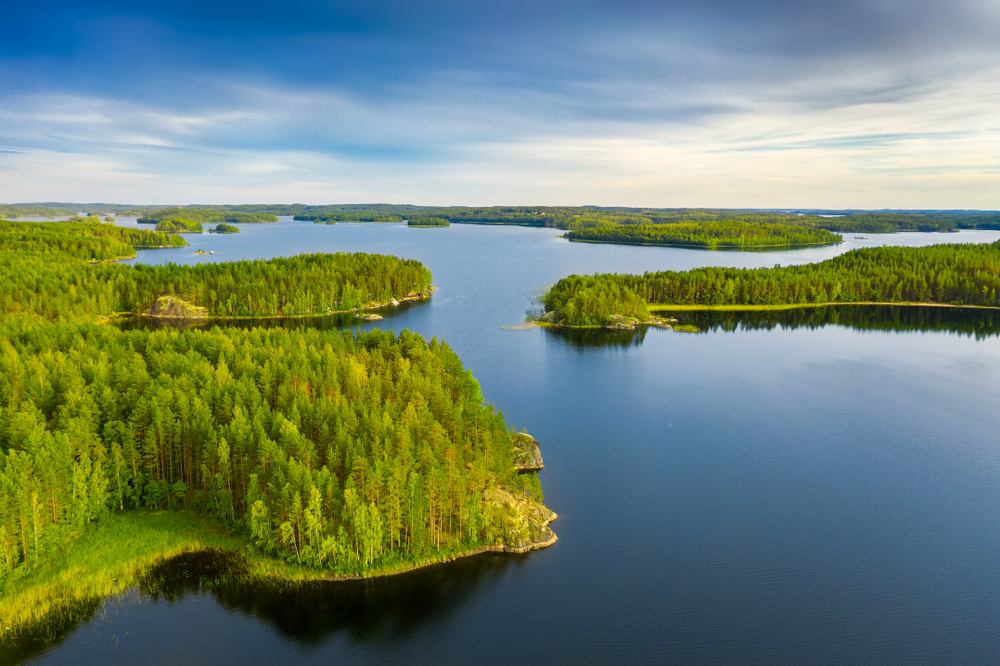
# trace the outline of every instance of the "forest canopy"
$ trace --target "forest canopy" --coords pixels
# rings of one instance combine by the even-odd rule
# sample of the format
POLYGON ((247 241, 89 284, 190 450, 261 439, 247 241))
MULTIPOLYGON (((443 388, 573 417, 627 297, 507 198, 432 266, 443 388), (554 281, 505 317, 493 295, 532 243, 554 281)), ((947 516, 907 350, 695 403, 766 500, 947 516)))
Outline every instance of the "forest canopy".
MULTIPOLYGON (((390 571, 476 548, 525 547, 553 540, 537 474, 516 472, 513 440, 502 414, 484 401, 478 384, 446 344, 405 331, 357 334, 311 329, 217 327, 209 330, 126 330, 94 323, 96 316, 124 310, 140 311, 165 295, 178 295, 214 314, 233 316, 310 313, 353 308, 428 291, 431 272, 416 261, 366 254, 310 254, 287 258, 192 265, 125 265, 110 261, 135 254, 135 248, 186 245, 181 237, 83 220, 65 223, 0 222, 0 468, 0 643, 7 641, 32 614, 34 577, 57 552, 114 511, 186 509, 213 516, 254 546, 254 552, 345 574, 390 571)), ((63 588, 54 588, 49 607, 60 608, 63 588)))
POLYGON ((787 224, 751 222, 735 220, 684 222, 669 224, 611 224, 582 228, 570 231, 564 236, 573 241, 699 247, 707 249, 737 249, 789 247, 809 245, 835 244, 843 241, 841 237, 829 231, 787 224))
POLYGON ((450 226, 450 222, 446 219, 435 217, 418 216, 412 218, 407 221, 408 226, 419 227, 445 227, 450 226))
POLYGON ((295 215, 293 219, 301 221, 311 221, 318 223, 334 224, 338 222, 360 222, 383 223, 400 222, 404 219, 396 215, 386 215, 375 212, 369 213, 336 213, 324 215, 295 215))
POLYGON ((105 316, 123 312, 144 313, 162 296, 176 296, 194 307, 206 308, 208 316, 239 317, 308 315, 351 310, 427 293, 431 283, 431 272, 416 261, 363 253, 309 254, 289 258, 191 265, 125 265, 113 263, 87 263, 134 256, 134 249, 187 245, 179 236, 100 223, 37 223, 4 221, 0 223, 0 280, 5 288, 0 294, 0 313, 4 316, 34 316, 48 318, 71 318, 105 316))
POLYGON ((484 403, 478 384, 446 345, 404 331, 400 336, 376 331, 362 335, 303 329, 225 329, 146 332, 76 324, 4 325, 0 352, 0 582, 16 568, 30 567, 111 510, 199 508, 247 532, 261 549, 281 557, 345 572, 360 572, 377 562, 415 559, 441 548, 494 542, 514 527, 502 506, 485 501, 484 488, 520 488, 540 499, 536 475, 515 476, 511 436, 501 415, 484 403))
POLYGON ((159 232, 170 233, 199 233, 203 232, 203 227, 201 223, 192 220, 182 219, 167 219, 157 222, 155 229, 159 232))
POLYGON ((176 220, 186 220, 203 224, 209 224, 223 222, 236 224, 259 223, 269 223, 278 221, 277 217, 271 214, 190 208, 172 208, 152 212, 138 218, 137 222, 141 224, 157 224, 165 221, 176 220))
POLYGON ((570 276, 557 282, 544 298, 545 313, 556 313, 549 318, 570 325, 592 325, 591 318, 580 314, 577 305, 590 294, 609 294, 603 301, 589 307, 613 313, 621 298, 613 294, 634 294, 646 304, 721 306, 762 306, 837 303, 927 303, 1000 307, 997 295, 1000 290, 1000 241, 988 244, 946 244, 921 247, 882 247, 857 249, 819 263, 783 267, 750 269, 709 267, 680 272, 668 271, 635 275, 601 274, 590 276, 570 276))
POLYGON ((786 224, 843 233, 894 233, 898 231, 952 231, 960 229, 1000 229, 1000 211, 893 211, 825 210, 679 209, 624 207, 573 206, 535 206, 445 207, 390 204, 333 204, 329 205, 267 204, 172 206, 137 206, 133 205, 48 203, 0 206, 0 218, 33 215, 48 217, 72 215, 81 210, 99 211, 105 214, 136 215, 144 220, 172 218, 189 219, 206 224, 225 222, 234 223, 277 220, 277 215, 290 215, 297 219, 332 224, 338 222, 397 222, 417 216, 438 217, 453 223, 540 226, 569 230, 609 225, 699 223, 727 221, 754 222, 764 224, 786 224))

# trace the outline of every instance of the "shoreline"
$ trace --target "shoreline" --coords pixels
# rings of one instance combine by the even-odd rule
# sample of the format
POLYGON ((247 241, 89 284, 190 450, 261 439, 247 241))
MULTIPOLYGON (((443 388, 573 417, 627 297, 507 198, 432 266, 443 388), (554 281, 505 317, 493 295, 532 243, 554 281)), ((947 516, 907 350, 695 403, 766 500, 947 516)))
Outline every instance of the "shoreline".
POLYGON ((160 315, 132 312, 115 312, 107 316, 108 321, 123 317, 141 317, 146 319, 163 320, 202 321, 244 319, 255 320, 282 319, 298 319, 315 318, 373 310, 393 305, 399 305, 405 303, 422 301, 430 298, 435 287, 430 287, 427 293, 406 296, 402 298, 383 303, 371 304, 348 310, 327 311, 293 315, 211 315, 197 316, 175 315, 160 315))
MULTIPOLYGON (((488 544, 419 562, 409 563, 403 566, 374 571, 363 574, 335 574, 313 579, 319 581, 337 582, 351 580, 362 580, 393 576, 411 572, 425 567, 448 563, 460 559, 490 552, 512 554, 522 554, 549 547, 558 541, 557 535, 549 529, 551 536, 543 541, 532 542, 523 546, 511 546, 503 544, 488 544)), ((542 524, 542 528, 547 528, 559 515, 550 510, 550 515, 542 524)))
POLYGON ((712 251, 730 251, 765 250, 783 251, 822 246, 832 246, 845 242, 844 240, 819 243, 800 243, 784 245, 753 245, 717 247, 712 247, 708 245, 699 245, 672 243, 650 243, 634 241, 602 240, 572 238, 565 234, 561 237, 571 242, 581 242, 603 244, 616 244, 655 247, 672 247, 712 251))
POLYGON ((932 307, 939 308, 1000 310, 1000 306, 962 305, 930 302, 909 302, 857 301, 859 302, 835 302, 767 305, 740 305, 736 304, 718 305, 686 304, 678 305, 651 303, 646 306, 652 312, 693 311, 772 311, 838 306, 886 306, 909 307, 932 307))
POLYGON ((559 516, 539 503, 549 514, 539 525, 548 534, 546 538, 519 546, 488 544, 453 552, 445 551, 418 561, 392 564, 361 573, 337 574, 261 553, 251 546, 246 536, 224 528, 211 518, 188 511, 129 511, 109 517, 109 527, 116 530, 113 540, 117 541, 123 528, 127 546, 137 551, 118 561, 105 561, 102 540, 108 539, 108 533, 91 532, 58 553, 55 568, 50 561, 42 571, 49 579, 25 586, 17 582, 0 601, 6 616, 0 624, 0 647, 8 646, 41 627, 54 626, 86 620, 90 609, 109 599, 125 594, 134 589, 154 568, 182 555, 212 552, 228 552, 245 559, 246 569, 240 575, 246 582, 274 586, 295 586, 328 582, 333 583, 393 576, 489 552, 521 554, 551 546, 559 539, 548 526, 559 516), (65 562, 74 549, 87 565, 65 562))
MULTIPOLYGON (((797 309, 822 308, 842 306, 924 307, 950 309, 992 310, 1000 310, 1000 306, 962 305, 928 302, 896 302, 862 301, 860 302, 837 302, 761 305, 715 305, 687 304, 677 305, 653 303, 646 305, 651 313, 696 312, 724 311, 729 312, 745 312, 784 311, 797 309)), ((674 325, 676 321, 655 317, 650 320, 621 325, 574 325, 537 321, 530 321, 520 325, 502 326, 508 330, 525 330, 533 328, 560 328, 586 330, 602 330, 621 331, 634 330, 642 326, 651 326, 672 330, 679 330, 674 325)))
POLYGON ((527 330, 533 328, 558 328, 588 330, 604 330, 621 331, 634 330, 642 326, 652 326, 670 330, 674 329, 673 323, 677 320, 662 319, 658 317, 654 317, 646 321, 636 321, 631 323, 614 325, 574 325, 548 322, 544 322, 536 320, 527 322, 523 325, 509 326, 503 326, 502 328, 508 330, 527 330))

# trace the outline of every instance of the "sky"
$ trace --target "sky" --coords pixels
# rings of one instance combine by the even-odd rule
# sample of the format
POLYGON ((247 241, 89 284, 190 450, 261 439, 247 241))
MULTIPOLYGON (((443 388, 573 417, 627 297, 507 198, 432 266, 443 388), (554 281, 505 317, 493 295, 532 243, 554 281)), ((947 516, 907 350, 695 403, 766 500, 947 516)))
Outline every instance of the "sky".
POLYGON ((195 0, 5 2, 0 50, 0 202, 231 203, 400 203, 438 205, 607 205, 662 207, 1000 209, 1000 0, 516 0, 196 1, 195 0))

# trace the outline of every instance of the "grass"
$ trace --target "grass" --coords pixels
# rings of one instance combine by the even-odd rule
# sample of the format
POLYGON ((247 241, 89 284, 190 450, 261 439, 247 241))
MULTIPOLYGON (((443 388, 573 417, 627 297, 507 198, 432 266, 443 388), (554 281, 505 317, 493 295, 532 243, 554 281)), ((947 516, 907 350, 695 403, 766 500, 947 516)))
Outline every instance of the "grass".
POLYGON ((20 634, 44 627, 58 628, 90 615, 104 599, 118 595, 135 586, 154 565, 183 553, 215 549, 248 553, 253 574, 293 581, 319 577, 319 572, 250 554, 246 539, 229 531, 212 519, 190 512, 131 511, 110 515, 94 528, 47 557, 43 564, 9 580, 0 590, 0 645, 10 643, 20 634))
POLYGON ((341 580, 393 575, 487 551, 503 550, 502 546, 483 543, 449 543, 432 553, 411 557, 389 556, 365 571, 337 574, 331 571, 288 562, 262 554, 252 547, 248 539, 234 532, 213 518, 187 511, 128 511, 109 515, 81 536, 48 555, 39 567, 15 572, 0 582, 0 647, 18 645, 23 637, 32 636, 31 641, 53 642, 76 623, 92 616, 105 599, 120 596, 140 586, 156 565, 183 554, 211 551, 224 555, 237 565, 231 574, 241 581, 278 586, 292 586, 319 580, 341 580))
POLYGON ((50 555, 42 565, 8 581, 0 592, 0 644, 8 642, 14 635, 60 616, 75 616, 94 606, 94 602, 120 593, 133 585, 148 568, 159 561, 179 553, 211 547, 236 548, 243 546, 242 540, 221 530, 205 519, 191 514, 172 512, 132 512, 109 516, 101 525, 50 555))

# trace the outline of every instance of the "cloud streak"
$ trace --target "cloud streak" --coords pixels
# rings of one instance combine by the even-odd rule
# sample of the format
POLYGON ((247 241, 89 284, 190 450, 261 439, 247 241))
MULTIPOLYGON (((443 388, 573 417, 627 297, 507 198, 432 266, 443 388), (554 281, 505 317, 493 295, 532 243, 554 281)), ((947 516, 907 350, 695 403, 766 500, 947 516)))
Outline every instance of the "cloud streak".
POLYGON ((995 42, 1000 15, 989 2, 715 2, 435 3, 409 4, 298 3, 276 14, 273 5, 212 3, 62 4, 13 12, 19 39, 0 46, 0 197, 6 201, 57 199, 144 201, 405 201, 413 203, 590 203, 668 206, 998 207, 1000 48, 995 42))

